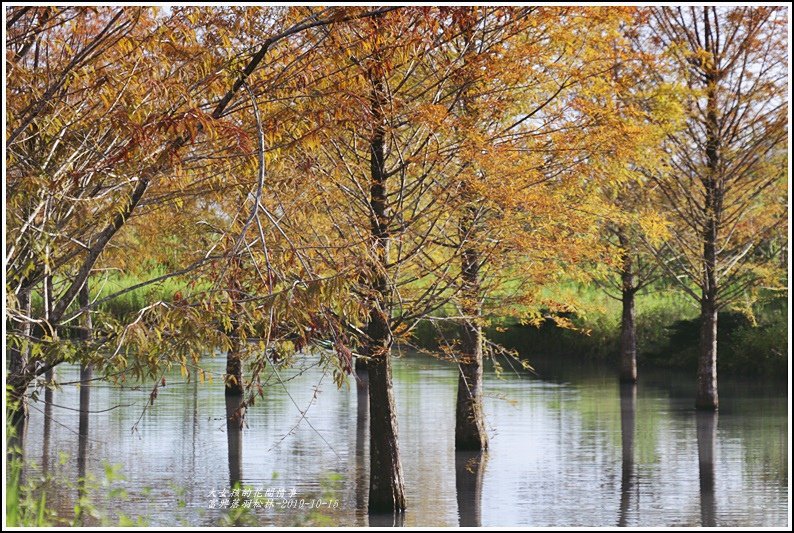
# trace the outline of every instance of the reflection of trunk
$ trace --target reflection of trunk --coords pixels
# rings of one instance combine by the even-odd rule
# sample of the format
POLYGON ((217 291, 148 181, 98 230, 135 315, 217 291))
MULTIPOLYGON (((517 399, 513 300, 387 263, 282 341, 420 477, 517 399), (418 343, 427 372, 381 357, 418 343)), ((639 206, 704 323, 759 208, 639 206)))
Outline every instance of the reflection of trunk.
POLYGON ((701 307, 701 317, 700 350, 698 366, 696 407, 699 409, 714 410, 718 409, 717 368, 717 312, 709 298, 704 298, 701 307))
POLYGON ((456 488, 459 519, 459 527, 481 527, 481 515, 482 483, 487 459, 487 455, 481 452, 459 452, 455 453, 456 488))
POLYGON ((47 381, 48 385, 45 390, 44 401, 45 403, 44 408, 42 456, 42 476, 46 478, 49 468, 50 443, 53 397, 53 391, 50 387, 51 375, 47 381))
POLYGON ((701 331, 696 408, 714 410, 718 408, 717 377, 717 243, 719 221, 722 210, 722 187, 719 179, 720 171, 719 139, 720 129, 717 114, 717 96, 714 89, 716 85, 715 73, 708 73, 709 90, 707 94, 706 141, 707 172, 703 182, 705 193, 703 205, 706 219, 703 237, 703 270, 701 308, 701 331))
POLYGON ((245 407, 242 406, 242 397, 230 395, 226 397, 227 440, 228 450, 229 480, 232 487, 242 482, 243 475, 242 472, 242 426, 245 407))
POLYGON ((370 425, 370 480, 368 508, 370 512, 387 511, 401 511, 405 509, 404 484, 399 454, 396 411, 393 397, 390 352, 392 338, 390 326, 391 310, 389 302, 389 281, 386 269, 389 262, 389 221, 387 211, 387 195, 385 166, 385 123, 383 113, 385 87, 379 75, 371 70, 370 79, 372 83, 371 106, 374 127, 370 141, 370 170, 371 254, 369 318, 367 328, 366 353, 368 357, 370 425))
POLYGON ((633 259, 629 239, 625 232, 621 228, 618 232, 618 237, 623 254, 623 262, 621 274, 622 312, 620 346, 621 361, 620 378, 621 382, 633 383, 637 382, 636 339, 635 310, 635 295, 636 291, 633 259))
POLYGON ((716 436, 717 416, 715 412, 699 411, 696 416, 698 452, 701 507, 701 527, 716 527, 716 510, 714 489, 715 485, 714 464, 714 456, 716 436))
POLYGON ((405 515, 401 512, 397 512, 393 513, 372 513, 368 515, 368 523, 369 527, 385 528, 386 527, 403 527, 405 515))
MULTIPOLYGON (((357 374, 357 412, 356 423, 355 468, 355 489, 356 511, 357 517, 363 517, 362 513, 367 507, 367 479, 366 456, 366 440, 369 429, 369 378, 368 373, 365 368, 357 374)), ((364 520, 359 526, 363 527, 367 525, 364 520)))
MULTIPOLYGON (((21 323, 12 322, 12 326, 16 334, 20 336, 19 344, 15 343, 11 346, 8 352, 9 361, 8 376, 8 415, 13 426, 23 428, 24 420, 27 416, 27 401, 25 395, 28 382, 24 375, 27 364, 27 345, 31 330, 30 322, 26 320, 21 323)), ((30 290, 23 287, 17 295, 19 310, 26 316, 30 316, 30 290)), ((23 431, 18 434, 18 438, 22 436, 23 431)))
POLYGON ((81 365, 80 374, 79 405, 78 439, 78 455, 77 459, 78 477, 78 504, 75 519, 77 525, 81 526, 85 525, 85 517, 82 512, 84 507, 89 503, 86 500, 87 495, 86 484, 86 468, 88 444, 90 400, 90 383, 92 375, 92 371, 90 365, 81 365))
MULTIPOLYGON (((45 478, 49 469, 50 439, 52 412, 54 377, 54 370, 51 368, 45 372, 45 387, 44 398, 45 402, 44 411, 44 418, 42 456, 42 473, 45 478)), ((44 302, 45 318, 48 324, 48 327, 52 328, 51 318, 53 303, 53 296, 52 275, 47 275, 44 279, 44 302)))
MULTIPOLYGON (((485 429, 482 401, 482 371, 483 343, 481 326, 479 322, 481 311, 479 304, 480 293, 479 274, 479 254, 475 249, 467 248, 462 255, 463 311, 467 317, 461 325, 461 351, 459 363, 459 375, 457 396, 455 444, 457 450, 487 450, 487 435, 485 429)), ((468 230, 461 233, 464 235, 468 234, 468 230)))
POLYGON ((634 441, 636 410, 636 400, 637 386, 632 383, 621 383, 620 390, 621 430, 622 454, 621 498, 618 522, 618 527, 625 527, 627 523, 627 516, 631 503, 631 496, 636 482, 634 470, 634 441))
MULTIPOLYGON (((90 389, 92 378, 92 365, 88 361, 80 366, 80 382, 79 395, 80 407, 78 429, 78 498, 83 500, 86 496, 86 463, 88 442, 90 399, 90 389)), ((82 316, 82 323, 78 334, 84 351, 88 348, 88 343, 92 337, 92 323, 90 311, 85 311, 82 316)), ((89 305, 90 299, 88 281, 86 281, 78 294, 78 302, 81 308, 89 305)), ((84 517, 78 508, 76 519, 78 525, 84 525, 84 517)))
POLYGON ((193 398, 192 421, 191 457, 192 474, 194 478, 197 474, 196 467, 196 460, 197 456, 196 449, 197 437, 199 425, 198 408, 198 385, 199 381, 198 374, 198 367, 194 368, 192 379, 193 381, 193 398))

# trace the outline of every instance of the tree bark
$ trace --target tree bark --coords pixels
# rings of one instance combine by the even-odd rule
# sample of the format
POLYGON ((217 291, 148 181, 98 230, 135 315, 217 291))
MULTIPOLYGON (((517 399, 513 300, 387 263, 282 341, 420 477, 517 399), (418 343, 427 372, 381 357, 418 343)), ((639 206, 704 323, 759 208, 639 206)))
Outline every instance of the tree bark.
POLYGON ((461 351, 459 358, 459 373, 457 397, 455 443, 457 451, 479 451, 487 449, 488 443, 482 403, 483 355, 483 337, 480 323, 481 309, 479 303, 480 292, 479 273, 479 255, 476 250, 469 248, 464 251, 462 258, 462 276, 464 299, 463 311, 466 317, 460 327, 461 351))

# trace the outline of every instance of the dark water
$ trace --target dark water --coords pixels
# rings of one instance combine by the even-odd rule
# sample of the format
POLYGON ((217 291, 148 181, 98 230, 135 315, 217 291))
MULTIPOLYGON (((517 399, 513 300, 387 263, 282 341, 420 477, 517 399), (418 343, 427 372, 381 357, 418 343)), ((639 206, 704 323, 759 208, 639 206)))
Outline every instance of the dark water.
MULTIPOLYGON (((718 415, 697 415, 692 408, 693 376, 644 373, 638 388, 620 388, 611 368, 571 361, 535 361, 540 377, 524 374, 486 375, 486 413, 492 448, 487 457, 454 453, 455 367, 426 357, 407 355, 395 361, 394 374, 402 457, 409 508, 400 523, 409 526, 615 526, 786 526, 788 507, 788 404, 786 386, 760 390, 723 380, 721 392, 722 408, 718 415)), ((55 391, 48 407, 42 397, 33 404, 25 438, 26 479, 35 481, 44 469, 52 477, 47 502, 61 516, 71 521, 78 492, 87 496, 99 512, 83 514, 86 525, 118 521, 118 517, 141 518, 151 525, 215 525, 230 521, 253 525, 393 525, 393 517, 367 517, 367 411, 358 409, 356 385, 341 390, 308 358, 301 373, 295 368, 270 377, 264 398, 248 410, 244 429, 226 419, 236 406, 226 404, 220 382, 223 360, 209 358, 201 365, 216 376, 213 383, 188 382, 178 371, 168 378, 153 407, 143 411, 152 385, 130 389, 98 381, 90 388, 90 414, 79 423, 80 393, 74 384, 55 391), (237 481, 258 490, 285 490, 272 509, 229 510, 210 507, 222 489, 237 481), (281 501, 299 500, 322 502, 320 509, 280 508, 281 501), (125 479, 114 479, 113 465, 125 479), (84 471, 88 482, 76 482, 84 471)), ((79 368, 63 366, 56 373, 61 382, 78 380, 79 368)))

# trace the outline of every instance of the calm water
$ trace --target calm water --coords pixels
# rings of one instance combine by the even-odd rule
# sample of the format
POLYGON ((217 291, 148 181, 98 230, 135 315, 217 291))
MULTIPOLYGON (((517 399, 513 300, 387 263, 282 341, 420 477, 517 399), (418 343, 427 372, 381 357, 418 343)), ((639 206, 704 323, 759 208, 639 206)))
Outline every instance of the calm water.
MULTIPOLYGON (((486 411, 492 449, 483 463, 454 451, 454 409, 457 369, 441 361, 406 354, 394 363, 395 392, 408 503, 403 525, 442 526, 472 525, 493 526, 673 526, 786 526, 788 507, 787 391, 755 390, 723 380, 720 414, 700 416, 692 408, 693 376, 645 373, 637 389, 620 389, 611 368, 560 361, 534 361, 539 375, 486 375, 486 411)), ((78 494, 78 474, 84 470, 90 480, 84 490, 108 519, 143 517, 150 525, 216 525, 229 518, 227 510, 209 508, 215 495, 238 479, 252 488, 293 490, 297 499, 339 500, 337 509, 254 509, 238 520, 245 523, 289 525, 314 524, 341 525, 392 524, 393 518, 366 516, 367 473, 366 410, 359 410, 355 384, 341 390, 308 358, 302 371, 291 369, 270 377, 264 398, 248 411, 242 432, 227 424, 227 409, 220 381, 224 360, 209 358, 201 366, 216 376, 214 383, 189 382, 177 372, 168 378, 153 407, 144 412, 151 386, 130 389, 98 381, 91 388, 86 440, 79 437, 79 391, 73 384, 55 391, 48 407, 43 396, 33 405, 25 439, 26 479, 35 479, 44 469, 59 480, 49 488, 48 502, 61 516, 70 517, 78 494), (106 482, 106 465, 117 465, 124 479, 106 482)), ((63 366, 56 373, 61 382, 78 380, 79 369, 63 366)))

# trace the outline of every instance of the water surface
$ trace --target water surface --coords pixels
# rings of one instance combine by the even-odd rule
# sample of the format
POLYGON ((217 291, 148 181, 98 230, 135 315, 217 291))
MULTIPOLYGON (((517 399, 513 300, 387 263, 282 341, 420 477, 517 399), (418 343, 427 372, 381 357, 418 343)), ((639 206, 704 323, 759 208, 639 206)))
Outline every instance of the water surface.
MULTIPOLYGON (((724 379, 721 385, 721 409, 718 415, 697 415, 693 408, 694 375, 644 372, 638 387, 619 387, 612 367, 570 359, 534 360, 538 374, 506 373, 499 379, 490 371, 485 378, 487 424, 491 449, 486 457, 454 452, 454 409, 457 372, 449 363, 405 352, 393 363, 400 441, 409 508, 399 523, 409 526, 701 526, 787 526, 788 492, 787 397, 785 387, 758 389, 724 379)), ((44 470, 58 480, 49 487, 48 503, 69 520, 81 489, 112 522, 122 515, 154 525, 216 525, 228 520, 261 525, 392 525, 393 517, 368 517, 365 513, 368 477, 367 412, 359 407, 355 382, 340 391, 310 356, 297 368, 270 375, 263 399, 248 409, 243 430, 226 418, 237 406, 225 403, 221 382, 223 358, 203 360, 201 367, 217 376, 212 384, 169 374, 153 406, 145 409, 152 386, 123 387, 100 381, 90 387, 90 414, 79 424, 80 393, 75 384, 61 386, 46 404, 44 394, 33 404, 25 438, 26 479, 35 479, 44 470), (320 509, 258 508, 239 514, 215 508, 217 495, 238 481, 255 489, 283 490, 287 498, 330 502, 320 509), (116 465, 124 480, 106 480, 110 465, 116 465), (84 486, 76 482, 84 471, 89 480, 84 486)), ((56 372, 60 382, 78 381, 80 368, 62 365, 56 372)), ((99 519, 85 516, 86 525, 99 519)))

